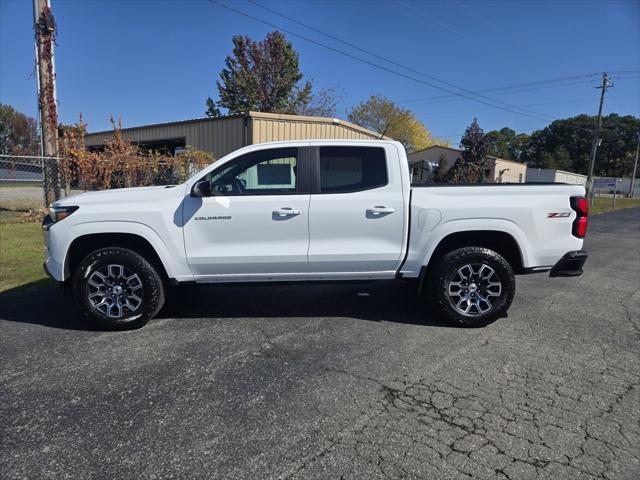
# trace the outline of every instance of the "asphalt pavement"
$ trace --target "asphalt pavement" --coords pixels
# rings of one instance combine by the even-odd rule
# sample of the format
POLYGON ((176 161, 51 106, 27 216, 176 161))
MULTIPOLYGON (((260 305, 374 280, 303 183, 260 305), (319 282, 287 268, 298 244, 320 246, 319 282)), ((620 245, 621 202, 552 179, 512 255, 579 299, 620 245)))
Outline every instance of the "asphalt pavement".
POLYGON ((82 321, 71 302, 50 285, 37 291, 0 294, 0 477, 9 479, 156 478, 263 478, 588 479, 640 479, 640 208, 591 217, 586 247, 590 255, 581 278, 552 278, 543 274, 519 276, 516 296, 508 316, 483 329, 454 328, 437 322, 409 285, 397 282, 340 286, 188 287, 175 292, 168 307, 143 329, 127 332, 95 331, 82 321))

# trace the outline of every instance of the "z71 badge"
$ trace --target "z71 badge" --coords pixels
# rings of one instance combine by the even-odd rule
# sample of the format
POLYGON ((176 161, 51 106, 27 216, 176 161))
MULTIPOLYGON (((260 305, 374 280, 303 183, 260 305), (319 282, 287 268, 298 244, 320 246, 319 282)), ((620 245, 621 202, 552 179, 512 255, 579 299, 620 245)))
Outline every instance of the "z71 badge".
POLYGON ((570 216, 572 214, 569 212, 551 212, 547 214, 547 218, 565 218, 570 216))

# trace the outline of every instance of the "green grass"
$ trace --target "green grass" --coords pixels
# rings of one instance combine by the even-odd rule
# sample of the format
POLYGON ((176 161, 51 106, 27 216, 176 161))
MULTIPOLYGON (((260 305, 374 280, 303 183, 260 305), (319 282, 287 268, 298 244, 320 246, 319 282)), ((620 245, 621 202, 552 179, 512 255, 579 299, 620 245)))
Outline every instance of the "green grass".
POLYGON ((42 188, 42 182, 35 181, 31 182, 32 181, 0 181, 0 188, 16 188, 35 187, 42 188))
POLYGON ((27 211, 33 209, 41 208, 43 204, 42 200, 38 198, 22 198, 10 199, 4 198, 0 196, 0 207, 7 209, 16 210, 27 211))
MULTIPOLYGON (((594 199, 594 203, 590 206, 589 211, 590 213, 595 214, 613 211, 613 201, 612 197, 598 197, 594 199)), ((632 198, 616 198, 616 210, 638 206, 640 206, 640 199, 632 198)))
POLYGON ((0 210, 0 224, 19 223, 20 219, 24 212, 12 211, 8 211, 0 210))
MULTIPOLYGON (((47 278, 43 270, 44 252, 43 237, 40 224, 36 223, 21 224, 17 223, 0 223, 0 292, 34 283, 47 278)), ((0 219, 4 221, 11 219, 11 212, 0 212, 0 219)))

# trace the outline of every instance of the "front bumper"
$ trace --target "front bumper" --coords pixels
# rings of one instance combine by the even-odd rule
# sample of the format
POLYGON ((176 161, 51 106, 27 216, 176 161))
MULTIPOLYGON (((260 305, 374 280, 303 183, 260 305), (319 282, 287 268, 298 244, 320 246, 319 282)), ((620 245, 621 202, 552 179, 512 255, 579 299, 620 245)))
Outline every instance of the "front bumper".
POLYGON ((56 281, 61 282, 64 280, 63 265, 55 260, 52 255, 50 245, 50 229, 54 223, 50 220, 49 216, 45 216, 42 223, 42 228, 44 240, 45 252, 45 260, 43 267, 46 274, 56 281))
POLYGON ((567 252, 552 268, 549 275, 551 277, 572 277, 581 275, 583 272, 582 268, 587 259, 587 252, 583 250, 567 252))
POLYGON ((61 265, 50 257, 48 255, 43 265, 44 270, 47 275, 53 279, 59 282, 63 282, 63 269, 61 265))

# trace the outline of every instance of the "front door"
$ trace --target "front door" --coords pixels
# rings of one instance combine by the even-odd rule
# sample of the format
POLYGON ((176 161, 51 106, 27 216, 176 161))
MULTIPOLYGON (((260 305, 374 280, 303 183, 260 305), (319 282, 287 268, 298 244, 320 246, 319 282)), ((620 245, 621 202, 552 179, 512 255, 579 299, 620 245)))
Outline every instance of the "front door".
POLYGON ((184 239, 187 258, 192 271, 197 281, 237 281, 266 279, 308 272, 307 254, 309 243, 308 220, 310 196, 302 178, 308 174, 307 148, 292 147, 257 151, 240 156, 211 171, 204 179, 210 182, 212 195, 205 197, 186 197, 183 208, 184 239))

